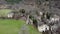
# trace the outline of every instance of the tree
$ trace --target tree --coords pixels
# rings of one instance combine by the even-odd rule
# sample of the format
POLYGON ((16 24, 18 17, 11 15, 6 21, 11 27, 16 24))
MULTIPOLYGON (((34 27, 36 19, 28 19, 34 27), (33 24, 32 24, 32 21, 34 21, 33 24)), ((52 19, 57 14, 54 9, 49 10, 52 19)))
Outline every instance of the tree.
POLYGON ((18 3, 22 0, 4 0, 7 1, 8 3, 15 4, 13 3, 18 3))
POLYGON ((23 14, 25 13, 25 10, 24 9, 20 9, 19 12, 23 14))
POLYGON ((51 13, 47 12, 46 17, 47 15, 47 19, 50 19, 51 13))
POLYGON ((33 24, 37 29, 38 24, 37 19, 33 19, 33 24))

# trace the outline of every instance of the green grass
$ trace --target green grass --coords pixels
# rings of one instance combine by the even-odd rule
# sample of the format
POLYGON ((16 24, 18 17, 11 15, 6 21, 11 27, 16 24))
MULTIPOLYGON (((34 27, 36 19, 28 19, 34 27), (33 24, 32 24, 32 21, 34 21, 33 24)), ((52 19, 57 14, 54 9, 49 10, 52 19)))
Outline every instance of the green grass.
POLYGON ((0 9, 0 15, 5 16, 10 12, 13 10, 7 9, 0 9))
MULTIPOLYGON (((19 32, 21 27, 25 24, 25 21, 21 20, 17 20, 7 19, 9 20, 6 19, 2 20, 4 19, 0 19, 0 34, 18 34, 18 32, 19 32)), ((32 34, 39 34, 39 33, 33 26, 29 25, 27 25, 29 28, 29 33, 32 34)))
POLYGON ((38 30, 34 27, 31 25, 29 25, 30 31, 29 29, 30 34, 40 34, 42 33, 38 32, 38 30))
POLYGON ((20 28, 24 23, 24 21, 20 20, 0 20, 0 34, 18 34, 20 28))

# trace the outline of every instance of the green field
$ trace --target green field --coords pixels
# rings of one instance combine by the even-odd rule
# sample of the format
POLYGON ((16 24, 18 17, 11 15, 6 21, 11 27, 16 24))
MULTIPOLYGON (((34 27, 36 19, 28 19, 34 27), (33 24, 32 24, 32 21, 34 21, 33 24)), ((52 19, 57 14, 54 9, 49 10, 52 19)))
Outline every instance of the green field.
MULTIPOLYGON (((21 28, 25 23, 23 20, 18 20, 6 19, 2 20, 4 19, 0 19, 0 34, 18 34, 18 32, 19 32, 21 28)), ((29 25, 27 25, 29 28, 29 33, 32 34, 39 34, 39 33, 33 26, 29 25)))
POLYGON ((18 20, 0 20, 0 34, 18 34, 18 32, 20 28, 24 23, 24 21, 18 20))

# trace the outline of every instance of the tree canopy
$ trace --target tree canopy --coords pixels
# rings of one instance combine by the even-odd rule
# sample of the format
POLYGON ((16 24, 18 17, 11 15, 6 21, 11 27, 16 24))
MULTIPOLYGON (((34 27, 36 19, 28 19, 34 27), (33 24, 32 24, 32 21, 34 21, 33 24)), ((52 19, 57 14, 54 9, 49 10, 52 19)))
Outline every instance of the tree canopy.
POLYGON ((4 0, 7 1, 8 3, 15 4, 13 3, 18 3, 23 0, 4 0))

